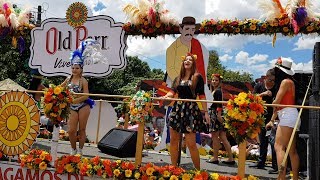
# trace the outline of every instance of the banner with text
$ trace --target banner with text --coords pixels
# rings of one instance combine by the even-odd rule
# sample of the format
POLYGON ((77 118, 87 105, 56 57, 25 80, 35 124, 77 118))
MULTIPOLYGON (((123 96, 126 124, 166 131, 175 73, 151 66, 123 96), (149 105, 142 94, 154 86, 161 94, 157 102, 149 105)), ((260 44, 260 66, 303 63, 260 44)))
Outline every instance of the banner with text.
POLYGON ((75 28, 69 26, 66 19, 62 18, 49 18, 42 22, 41 26, 33 29, 31 33, 31 37, 32 41, 30 46, 31 54, 29 62, 29 66, 34 69, 38 69, 41 74, 45 76, 59 76, 57 75, 67 76, 71 74, 70 54, 79 47, 82 41, 88 38, 91 38, 98 41, 101 46, 101 54, 107 61, 95 63, 87 61, 84 62, 84 68, 83 75, 88 76, 101 77, 110 75, 114 69, 124 69, 127 63, 125 55, 127 47, 125 33, 122 28, 123 23, 115 23, 112 17, 101 15, 99 16, 89 17, 83 26, 75 28))
MULTIPOLYGON (((0 179, 3 180, 86 180, 91 179, 91 178, 83 176, 76 174, 59 174, 52 168, 48 168, 48 170, 36 170, 24 168, 20 167, 19 164, 15 163, 5 162, 0 162, 0 179)), ((99 179, 98 177, 94 179, 99 179)))

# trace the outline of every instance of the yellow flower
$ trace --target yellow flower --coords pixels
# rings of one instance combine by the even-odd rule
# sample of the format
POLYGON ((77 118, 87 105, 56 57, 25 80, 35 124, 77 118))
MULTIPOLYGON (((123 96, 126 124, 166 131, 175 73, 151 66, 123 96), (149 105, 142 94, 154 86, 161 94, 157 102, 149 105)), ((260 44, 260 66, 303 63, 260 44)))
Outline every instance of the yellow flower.
POLYGON ((235 33, 239 33, 240 32, 240 28, 235 28, 235 33))
POLYGON ((242 92, 240 93, 239 93, 238 97, 242 99, 248 98, 247 97, 247 93, 242 92))
POLYGON ((52 109, 53 104, 51 103, 49 103, 45 105, 45 111, 48 111, 52 109))
POLYGON ((166 170, 166 171, 163 172, 163 176, 166 178, 170 177, 170 172, 166 170))
POLYGON ((255 29, 256 31, 256 24, 255 26, 254 24, 250 26, 250 30, 254 31, 255 29))
POLYGON ((122 161, 120 160, 116 160, 116 161, 117 164, 121 164, 122 161))
POLYGON ((39 165, 39 169, 41 170, 45 170, 47 168, 47 164, 45 162, 41 162, 39 165))
POLYGON ((60 86, 56 86, 54 89, 54 94, 59 95, 61 92, 62 91, 60 86))
POLYGON ((40 156, 40 159, 43 160, 45 159, 46 155, 43 151, 40 156))
POLYGON ((53 113, 50 113, 50 116, 55 117, 57 117, 57 114, 53 113))
POLYGON ((283 32, 285 32, 285 33, 289 31, 289 28, 287 27, 283 27, 283 32))
POLYGON ((89 159, 87 158, 83 158, 82 161, 84 164, 88 164, 89 163, 89 159))
POLYGON ((146 173, 149 177, 150 176, 153 174, 154 170, 154 168, 153 167, 149 167, 146 171, 146 173))
POLYGON ((158 23, 157 21, 156 26, 158 29, 161 25, 161 23, 159 22, 158 23))
POLYGON ((255 176, 251 175, 249 175, 247 179, 250 180, 257 180, 257 178, 255 176))
POLYGON ((65 165, 65 167, 66 171, 70 173, 74 172, 74 169, 71 164, 69 164, 65 165))
POLYGON ((118 177, 120 174, 120 170, 119 169, 115 169, 113 172, 116 177, 118 177))
POLYGON ((150 94, 149 93, 145 93, 144 96, 148 98, 150 98, 150 94))
POLYGON ((191 179, 189 174, 185 173, 184 175, 183 173, 182 180, 190 180, 191 179))
POLYGON ((28 170, 29 169, 33 169, 33 167, 31 163, 27 163, 28 170))
POLYGON ((156 180, 158 178, 156 176, 153 176, 149 177, 149 180, 156 180))
POLYGON ((125 170, 125 177, 129 178, 130 177, 132 176, 132 171, 130 170, 125 170))
POLYGON ((249 118, 256 119, 257 117, 257 113, 254 111, 250 111, 249 116, 249 118))
POLYGON ((210 176, 213 180, 218 180, 219 176, 219 174, 217 173, 211 173, 210 176))
POLYGON ((140 173, 138 172, 136 172, 134 176, 136 178, 134 179, 139 179, 140 177, 140 173))
POLYGON ((66 107, 68 105, 65 103, 61 103, 63 104, 59 104, 59 108, 62 109, 66 107))
POLYGON ((162 177, 161 177, 157 180, 166 180, 162 177))
POLYGON ((170 180, 178 180, 178 177, 174 175, 173 174, 170 178, 170 180))
POLYGON ((306 28, 308 32, 310 32, 314 30, 314 27, 312 26, 307 26, 307 28, 306 28))

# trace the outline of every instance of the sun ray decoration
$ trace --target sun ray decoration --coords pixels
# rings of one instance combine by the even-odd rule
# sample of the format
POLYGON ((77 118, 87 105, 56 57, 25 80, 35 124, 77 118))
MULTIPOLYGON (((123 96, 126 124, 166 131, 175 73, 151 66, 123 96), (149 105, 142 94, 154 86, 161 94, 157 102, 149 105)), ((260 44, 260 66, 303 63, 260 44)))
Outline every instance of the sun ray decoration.
POLYGON ((76 28, 83 25, 86 22, 87 18, 88 12, 87 8, 85 4, 80 2, 74 2, 76 3, 72 3, 68 8, 66 14, 66 18, 69 25, 75 28, 76 28))
POLYGON ((40 121, 40 111, 37 106, 35 100, 33 99, 27 94, 23 92, 7 92, 0 97, 0 149, 5 155, 12 156, 20 154, 29 149, 35 141, 37 136, 40 129, 39 123, 40 121))

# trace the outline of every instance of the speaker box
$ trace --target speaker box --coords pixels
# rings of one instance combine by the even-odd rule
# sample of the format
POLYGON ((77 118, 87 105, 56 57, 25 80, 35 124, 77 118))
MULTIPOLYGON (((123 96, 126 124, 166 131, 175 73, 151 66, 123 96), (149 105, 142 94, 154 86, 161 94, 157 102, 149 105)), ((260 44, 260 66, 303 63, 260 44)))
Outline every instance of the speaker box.
POLYGON ((313 55, 313 70, 314 74, 313 81, 313 87, 312 89, 313 93, 319 93, 320 87, 320 42, 316 42, 314 46, 313 55))
POLYGON ((124 129, 113 128, 100 140, 98 144, 98 148, 103 153, 122 158, 127 157, 135 157, 136 147, 137 137, 137 133, 138 132, 124 129))

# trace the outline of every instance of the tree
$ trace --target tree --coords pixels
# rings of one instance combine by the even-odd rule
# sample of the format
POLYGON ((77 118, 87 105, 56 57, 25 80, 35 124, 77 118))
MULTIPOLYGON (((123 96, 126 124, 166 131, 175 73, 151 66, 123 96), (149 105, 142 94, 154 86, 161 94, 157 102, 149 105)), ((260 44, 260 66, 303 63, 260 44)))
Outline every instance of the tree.
POLYGON ((207 75, 208 79, 211 79, 211 74, 216 73, 218 73, 222 75, 224 79, 224 81, 232 81, 249 82, 253 82, 253 75, 249 73, 246 72, 241 74, 239 71, 233 71, 229 70, 224 66, 220 62, 218 53, 214 50, 210 50, 212 51, 209 51, 209 62, 207 71, 207 75))

